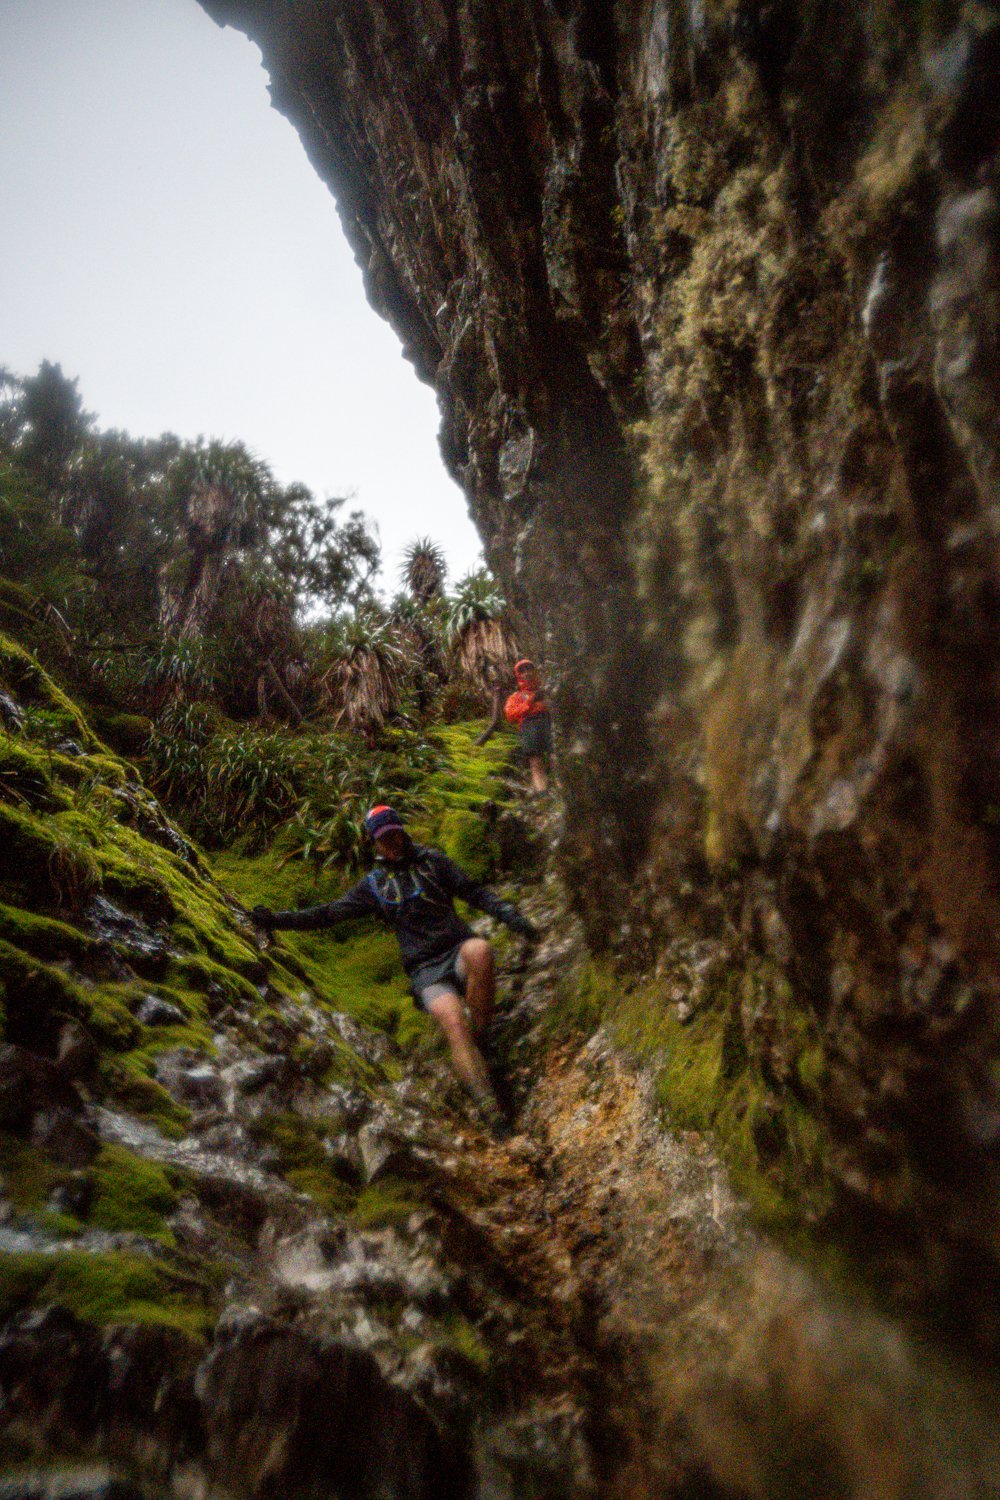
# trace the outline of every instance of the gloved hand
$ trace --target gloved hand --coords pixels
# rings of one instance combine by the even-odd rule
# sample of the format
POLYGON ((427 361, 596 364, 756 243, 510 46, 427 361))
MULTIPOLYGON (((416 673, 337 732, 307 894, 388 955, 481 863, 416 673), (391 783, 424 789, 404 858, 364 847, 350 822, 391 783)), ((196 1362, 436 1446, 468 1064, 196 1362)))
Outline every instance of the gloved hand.
POLYGON ((251 919, 254 925, 265 930, 272 930, 274 919, 274 914, 271 908, 263 905, 256 905, 250 913, 251 919))
POLYGON ((542 935, 539 929, 532 924, 529 920, 519 913, 515 913, 510 919, 508 924, 511 930, 531 943, 535 943, 539 941, 542 935))

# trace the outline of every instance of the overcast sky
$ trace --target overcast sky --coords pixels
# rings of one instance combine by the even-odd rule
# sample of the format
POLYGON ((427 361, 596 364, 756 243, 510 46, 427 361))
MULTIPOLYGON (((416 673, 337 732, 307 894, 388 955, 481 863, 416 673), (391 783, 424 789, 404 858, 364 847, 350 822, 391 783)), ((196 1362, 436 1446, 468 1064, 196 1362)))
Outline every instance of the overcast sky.
POLYGON ((419 383, 394 334, 369 308, 329 192, 314 174, 293 129, 270 105, 258 49, 237 32, 217 28, 194 0, 0 0, 0 364, 28 374, 46 357, 79 379, 85 406, 105 425, 151 436, 163 431, 246 441, 284 481, 303 480, 320 495, 355 493, 356 503, 377 522, 384 546, 383 587, 395 590, 400 548, 417 534, 429 533, 445 547, 453 578, 478 564, 479 545, 461 493, 444 472, 437 445, 438 416, 433 392, 419 383))

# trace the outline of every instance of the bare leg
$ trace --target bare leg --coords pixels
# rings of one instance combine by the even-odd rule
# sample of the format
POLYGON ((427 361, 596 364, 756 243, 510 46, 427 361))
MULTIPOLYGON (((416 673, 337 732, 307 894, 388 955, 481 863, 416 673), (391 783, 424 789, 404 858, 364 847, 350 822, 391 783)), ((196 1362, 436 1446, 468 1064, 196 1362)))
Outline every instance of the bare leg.
POLYGON ((495 1101, 485 1061, 472 1036, 461 998, 455 993, 446 993, 429 1002, 428 1009, 441 1028, 448 1042, 453 1065, 458 1076, 477 1103, 495 1106, 495 1101))
POLYGON ((461 945, 460 952, 466 971, 466 992, 465 997, 475 1037, 479 1038, 484 1034, 492 1017, 495 997, 495 968, 493 951, 490 943, 484 938, 469 938, 461 945))
POLYGON ((548 789, 548 775, 545 757, 541 755, 532 755, 527 758, 533 791, 537 793, 545 793, 548 789))

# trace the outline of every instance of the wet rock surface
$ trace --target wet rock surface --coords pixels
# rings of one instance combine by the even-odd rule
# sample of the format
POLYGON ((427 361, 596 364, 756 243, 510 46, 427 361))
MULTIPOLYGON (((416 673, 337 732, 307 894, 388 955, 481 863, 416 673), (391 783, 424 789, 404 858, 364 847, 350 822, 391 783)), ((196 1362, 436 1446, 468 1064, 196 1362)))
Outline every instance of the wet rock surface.
MULTIPOLYGON (((505 1005, 492 1039, 512 1091, 516 1134, 498 1144, 469 1116, 440 1057, 398 1055, 384 1038, 365 1036, 365 1054, 392 1059, 393 1069, 362 1089, 316 1079, 277 1050, 257 1051, 222 1026, 213 1054, 166 1048, 163 1076, 182 1089, 198 1074, 198 1106, 180 1139, 104 1105, 91 1112, 103 1144, 181 1171, 184 1187, 167 1222, 174 1241, 88 1228, 68 1242, 14 1218, 0 1228, 0 1252, 138 1257, 165 1268, 186 1254, 220 1269, 219 1298, 205 1337, 128 1322, 101 1328, 55 1306, 10 1315, 0 1331, 3 1451, 23 1464, 103 1460, 119 1467, 79 1485, 149 1483, 152 1496, 196 1483, 248 1495, 517 1497, 772 1496, 818 1461, 837 1493, 867 1497, 873 1423, 879 1429, 880 1496, 922 1500, 948 1493, 989 1493, 1000 1477, 991 1385, 938 1359, 896 1324, 838 1298, 753 1232, 723 1168, 701 1136, 663 1128, 649 1076, 601 1031, 589 1040, 553 1042, 546 1025, 556 982, 580 952, 567 931, 503 977, 505 1005), (317 1196, 324 1179, 290 1170, 314 1130, 348 1197, 335 1203, 317 1196), (962 1401, 963 1429, 942 1446, 937 1437, 953 1401, 962 1401)), ((276 1023, 285 1039, 358 1036, 363 1028, 302 997, 298 1031, 286 1011, 276 1023)), ((86 1170, 67 1171, 52 1207, 86 1214, 93 1189, 86 1170)), ((712 945, 698 944, 683 954, 693 996, 718 959, 712 945)), ((45 1496, 75 1474, 49 1470, 29 1481, 45 1496)), ((58 1099, 69 1085, 41 1066, 58 1099)))

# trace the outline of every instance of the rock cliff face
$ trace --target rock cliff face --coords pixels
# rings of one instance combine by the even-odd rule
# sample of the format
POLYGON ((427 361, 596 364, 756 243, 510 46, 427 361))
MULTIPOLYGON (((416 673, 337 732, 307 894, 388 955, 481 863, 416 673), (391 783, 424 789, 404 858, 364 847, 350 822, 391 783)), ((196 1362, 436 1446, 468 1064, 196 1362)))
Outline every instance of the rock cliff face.
POLYGON ((417 372, 439 392, 444 458, 465 489, 488 553, 555 675, 566 817, 564 872, 595 946, 620 946, 648 980, 649 1007, 670 1022, 675 1054, 705 1061, 703 1113, 718 1120, 742 1088, 744 1107, 732 1132, 757 1178, 797 1184, 812 1214, 875 1232, 896 1288, 986 1341, 996 1339, 1000 787, 997 651, 1000 496, 1000 207, 997 200, 1000 20, 994 5, 968 0, 201 0, 216 20, 241 26, 262 46, 274 96, 334 192, 374 305, 398 328, 417 372), (678 973, 703 976, 673 1027, 678 973))

